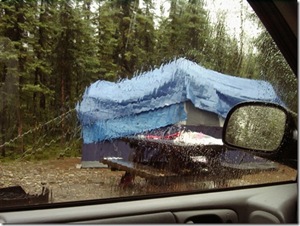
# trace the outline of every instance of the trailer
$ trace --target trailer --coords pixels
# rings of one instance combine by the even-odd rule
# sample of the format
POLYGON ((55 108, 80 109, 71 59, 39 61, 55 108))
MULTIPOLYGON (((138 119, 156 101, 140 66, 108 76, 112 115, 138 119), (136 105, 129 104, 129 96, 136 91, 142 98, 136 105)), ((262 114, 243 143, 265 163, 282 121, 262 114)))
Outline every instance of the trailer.
POLYGON ((262 80, 247 79, 220 73, 203 67, 195 62, 183 58, 179 58, 146 72, 140 73, 132 78, 114 82, 99 80, 87 87, 81 100, 76 107, 82 130, 83 143, 81 163, 104 163, 112 168, 124 170, 125 174, 121 181, 130 181, 137 175, 152 180, 172 180, 189 177, 204 180, 222 180, 226 178, 234 178, 246 172, 251 173, 257 169, 266 170, 274 168, 274 164, 250 155, 238 150, 229 150, 220 142, 221 136, 202 130, 203 126, 214 127, 220 132, 228 111, 237 104, 244 101, 255 100, 280 104, 285 106, 269 82, 262 80), (186 127, 191 126, 190 131, 202 133, 215 139, 220 139, 215 143, 207 143, 177 142, 175 137, 162 136, 156 133, 152 134, 151 131, 176 126, 186 127), (242 162, 247 158, 251 159, 248 163, 242 162), (194 130, 199 126, 201 130, 194 130), (260 92, 265 89, 269 92, 260 92))

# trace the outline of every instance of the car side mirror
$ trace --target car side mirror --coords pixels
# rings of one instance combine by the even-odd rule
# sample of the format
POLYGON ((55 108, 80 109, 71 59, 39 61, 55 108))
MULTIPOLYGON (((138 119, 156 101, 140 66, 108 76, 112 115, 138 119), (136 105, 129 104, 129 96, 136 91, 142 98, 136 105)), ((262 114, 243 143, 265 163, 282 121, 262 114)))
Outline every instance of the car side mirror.
POLYGON ((256 155, 280 162, 282 159, 289 159, 295 162, 297 158, 297 131, 292 119, 291 115, 288 110, 281 106, 273 103, 255 102, 245 102, 237 105, 230 110, 224 122, 222 140, 225 145, 232 148, 244 150, 256 155))

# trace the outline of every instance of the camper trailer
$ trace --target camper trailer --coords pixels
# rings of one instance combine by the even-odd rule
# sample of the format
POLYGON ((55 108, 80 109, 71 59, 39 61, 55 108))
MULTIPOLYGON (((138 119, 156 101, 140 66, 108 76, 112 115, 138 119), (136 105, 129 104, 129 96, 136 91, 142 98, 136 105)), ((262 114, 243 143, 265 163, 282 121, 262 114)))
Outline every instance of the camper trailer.
MULTIPOLYGON (((212 167, 217 165, 222 167, 240 169, 244 161, 248 169, 258 167, 260 162, 264 160, 237 150, 228 150, 222 143, 222 128, 224 119, 231 108, 237 104, 248 100, 270 102, 285 105, 276 94, 271 84, 265 81, 241 78, 223 74, 205 68, 184 58, 180 58, 151 71, 143 73, 133 78, 117 82, 97 81, 87 88, 80 103, 76 107, 82 128, 83 141, 82 156, 82 167, 115 167, 119 166, 127 171, 131 170, 129 162, 157 166, 167 165, 172 173, 178 173, 178 164, 186 167, 191 166, 192 170, 181 169, 180 171, 195 171, 195 163, 197 169, 207 171, 204 163, 212 167), (166 135, 171 135, 171 129, 175 135, 170 139, 166 135), (267 94, 259 91, 268 90, 267 94), (177 162, 176 168, 171 166, 177 162)), ((270 163, 269 167, 275 167, 270 163)))

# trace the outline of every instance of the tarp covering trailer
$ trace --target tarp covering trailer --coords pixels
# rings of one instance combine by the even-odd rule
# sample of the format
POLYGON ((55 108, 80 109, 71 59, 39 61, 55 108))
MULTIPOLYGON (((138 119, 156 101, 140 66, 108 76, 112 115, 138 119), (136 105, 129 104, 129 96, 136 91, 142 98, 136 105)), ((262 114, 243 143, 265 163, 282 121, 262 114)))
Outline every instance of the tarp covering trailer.
POLYGON ((284 105, 269 82, 236 77, 210 70, 184 58, 180 58, 150 71, 141 74, 131 79, 125 79, 118 82, 98 81, 90 85, 86 90, 81 101, 76 106, 78 115, 82 128, 83 143, 82 158, 82 164, 87 166, 91 163, 97 163, 105 157, 120 157, 128 161, 134 151, 127 142, 118 138, 136 135, 145 132, 178 124, 197 127, 209 131, 208 135, 215 137, 220 135, 221 127, 218 123, 218 119, 224 119, 231 108, 240 102, 252 100, 270 102, 284 105), (210 121, 210 126, 205 124, 210 121), (212 124, 215 129, 210 129, 212 124))
POLYGON ((116 83, 105 81, 97 81, 87 88, 80 103, 76 107, 81 124, 84 143, 88 144, 135 134, 146 131, 178 123, 187 119, 187 114, 184 107, 184 102, 191 101, 196 108, 214 113, 225 118, 229 110, 235 105, 244 101, 253 100, 271 102, 283 104, 279 97, 276 94, 271 84, 265 81, 234 77, 204 68, 197 64, 184 58, 180 58, 151 71, 143 73, 131 79, 126 79, 116 83))

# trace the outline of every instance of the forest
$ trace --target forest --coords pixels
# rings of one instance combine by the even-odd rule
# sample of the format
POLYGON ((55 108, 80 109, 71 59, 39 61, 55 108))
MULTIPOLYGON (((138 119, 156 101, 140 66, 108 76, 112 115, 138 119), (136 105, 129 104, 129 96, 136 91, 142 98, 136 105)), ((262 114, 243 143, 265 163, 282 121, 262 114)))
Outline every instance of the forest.
MULTIPOLYGON (((225 19, 226 11, 217 13, 217 22, 213 22, 205 0, 166 0, 170 6, 166 13, 160 13, 164 8, 163 2, 157 8, 155 0, 39 0, 35 1, 25 0, 1 0, 0 6, 0 158, 19 159, 35 159, 80 155, 81 148, 80 127, 78 123, 75 108, 86 87, 97 80, 117 81, 125 78, 129 78, 179 57, 185 57, 207 68, 223 73, 246 78, 269 80, 289 108, 297 113, 297 80, 267 32, 253 14, 243 9, 240 16, 240 31, 235 35, 229 34, 225 19), (246 20, 249 20, 262 29, 259 35, 251 37, 245 36, 246 20)), ((238 0, 241 5, 246 4, 238 0)))

